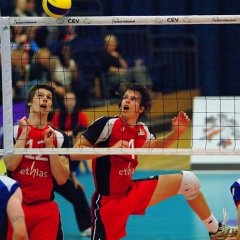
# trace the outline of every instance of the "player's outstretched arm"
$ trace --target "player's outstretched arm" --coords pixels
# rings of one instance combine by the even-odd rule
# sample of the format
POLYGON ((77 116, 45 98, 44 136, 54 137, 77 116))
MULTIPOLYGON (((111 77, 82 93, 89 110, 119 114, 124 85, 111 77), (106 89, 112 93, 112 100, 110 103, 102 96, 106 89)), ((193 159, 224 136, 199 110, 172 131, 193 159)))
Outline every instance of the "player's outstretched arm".
POLYGON ((146 147, 155 148, 167 148, 171 146, 174 142, 178 140, 181 135, 184 134, 189 124, 190 120, 188 116, 185 112, 181 111, 182 112, 179 112, 177 116, 172 119, 172 126, 173 130, 168 134, 167 135, 156 139, 157 140, 152 140, 143 146, 146 148, 146 147))
MULTIPOLYGON (((83 160, 97 158, 105 155, 101 154, 103 155, 97 154, 99 155, 95 154, 84 155, 80 154, 71 154, 70 157, 71 160, 83 160)), ((93 147, 91 143, 82 135, 81 136, 74 146, 72 147, 75 148, 91 148, 93 147)))

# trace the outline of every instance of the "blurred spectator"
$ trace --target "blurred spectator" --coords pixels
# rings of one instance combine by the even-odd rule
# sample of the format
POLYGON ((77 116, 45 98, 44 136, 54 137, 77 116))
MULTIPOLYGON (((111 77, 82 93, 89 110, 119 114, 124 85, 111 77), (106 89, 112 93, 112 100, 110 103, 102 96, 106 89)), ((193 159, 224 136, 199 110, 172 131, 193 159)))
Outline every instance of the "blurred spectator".
POLYGON ((55 112, 53 115, 52 120, 52 126, 65 132, 68 136, 72 136, 72 132, 74 128, 78 125, 85 126, 83 127, 88 127, 88 120, 86 114, 80 111, 78 105, 75 94, 72 92, 67 92, 64 97, 64 103, 59 112, 55 112))
MULTIPOLYGON (((47 26, 40 26, 36 27, 35 25, 34 30, 32 26, 31 30, 31 34, 30 39, 36 43, 40 48, 47 47, 48 45, 47 40, 49 32, 47 26)), ((37 1, 35 0, 26 0, 26 11, 29 16, 36 17, 42 16, 44 11, 43 12, 42 3, 40 8, 42 11, 39 10, 39 8, 37 12, 36 5, 37 1)), ((53 27, 56 29, 57 31, 57 27, 53 27)))
MULTIPOLYGON (((76 26, 66 26, 64 29, 63 35, 61 40, 62 42, 66 42, 68 43, 72 41, 77 38, 78 34, 77 36, 76 30, 76 26)), ((61 35, 60 36, 61 38, 61 35)))
MULTIPOLYGON (((36 1, 34 0, 14 0, 14 4, 15 8, 14 9, 11 13, 10 16, 15 17, 29 17, 40 16, 36 10, 36 1)), ((40 48, 45 47, 47 46, 47 42, 48 32, 47 27, 44 26, 40 27, 39 26, 34 28, 37 28, 33 30, 37 31, 36 32, 36 37, 35 41, 40 48)), ((18 26, 14 26, 15 32, 21 33, 21 31, 26 31, 26 29, 27 27, 18 26)), ((18 40, 16 39, 15 38, 16 42, 21 42, 25 40, 16 41, 18 40)))
POLYGON ((21 65, 21 51, 18 49, 13 49, 11 52, 11 56, 12 74, 12 87, 13 101, 14 103, 19 102, 25 101, 24 100, 21 96, 21 93, 17 86, 17 83, 20 79, 20 75, 19 73, 21 65))
POLYGON ((16 39, 15 29, 12 27, 10 27, 10 42, 11 50, 16 49, 18 49, 19 44, 16 40, 15 37, 16 39))
POLYGON ((15 95, 17 92, 17 94, 23 102, 24 101, 26 100, 26 93, 27 93, 26 89, 30 88, 28 87, 30 79, 30 66, 31 68, 30 61, 30 56, 28 52, 26 51, 21 51, 20 61, 20 65, 18 70, 18 74, 19 78, 16 82, 15 85, 15 95))
POLYGON ((76 62, 72 59, 71 54, 71 50, 68 44, 63 44, 58 48, 57 52, 57 56, 55 70, 53 74, 54 76, 55 81, 59 84, 64 85, 67 90, 71 90, 72 82, 76 82, 79 81, 79 77, 78 70, 76 62))
POLYGON ((13 46, 12 49, 15 48, 13 49, 19 48, 23 41, 24 41, 25 37, 24 33, 25 29, 23 26, 12 26, 14 27, 10 27, 10 36, 11 46, 13 46))
POLYGON ((58 85, 59 84, 60 84, 65 87, 67 91, 72 90, 75 94, 77 98, 78 104, 78 105, 80 109, 87 108, 90 106, 91 93, 92 89, 91 88, 91 84, 83 79, 78 66, 74 59, 72 57, 72 51, 70 47, 71 46, 66 43, 62 43, 58 48, 56 52, 56 59, 53 77, 58 85))
POLYGON ((27 13, 31 16, 40 16, 36 10, 36 1, 34 0, 26 0, 26 9, 27 13))
POLYGON ((35 39, 36 37, 36 32, 38 28, 37 26, 27 26, 25 30, 23 34, 22 33, 21 41, 19 47, 20 48, 25 51, 26 51, 30 54, 30 58, 38 51, 39 47, 35 39))
MULTIPOLYGON (((59 108, 63 103, 63 97, 65 93, 65 89, 64 86, 56 82, 54 78, 54 73, 56 66, 56 56, 53 56, 48 48, 40 48, 33 57, 32 59, 30 71, 30 78, 29 87, 36 84, 47 83, 55 87, 56 93, 56 98, 57 102, 54 106, 55 108, 59 108)), ((26 91, 28 90, 27 88, 26 91)))
POLYGON ((27 4, 26 0, 14 0, 14 5, 15 7, 13 11, 10 16, 15 17, 24 17, 31 16, 27 11, 27 4))
POLYGON ((130 82, 135 82, 149 87, 150 89, 152 86, 152 82, 147 70, 146 66, 142 64, 142 60, 135 60, 135 66, 129 69, 127 61, 120 55, 117 49, 118 45, 117 38, 113 35, 107 35, 104 40, 105 49, 101 57, 101 62, 102 68, 105 74, 105 80, 104 85, 107 89, 105 94, 113 95, 118 88, 120 84, 123 80, 130 82))

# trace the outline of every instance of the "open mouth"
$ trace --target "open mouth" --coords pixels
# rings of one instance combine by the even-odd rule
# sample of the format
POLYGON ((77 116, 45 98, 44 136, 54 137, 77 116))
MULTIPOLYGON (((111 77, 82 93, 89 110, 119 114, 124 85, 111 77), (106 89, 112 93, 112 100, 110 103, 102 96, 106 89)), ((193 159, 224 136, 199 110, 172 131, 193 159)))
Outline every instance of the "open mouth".
POLYGON ((43 104, 41 104, 40 107, 41 108, 45 110, 47 107, 47 105, 43 104))
POLYGON ((129 106, 128 105, 124 105, 123 108, 123 110, 129 110, 129 106))

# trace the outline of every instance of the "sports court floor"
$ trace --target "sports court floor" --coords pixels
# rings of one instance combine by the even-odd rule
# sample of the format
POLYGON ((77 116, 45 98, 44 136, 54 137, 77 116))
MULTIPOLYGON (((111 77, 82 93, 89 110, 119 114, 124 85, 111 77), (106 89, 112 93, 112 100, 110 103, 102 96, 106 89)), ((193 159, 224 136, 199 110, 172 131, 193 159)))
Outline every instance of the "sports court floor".
MULTIPOLYGON (((209 239, 207 230, 203 224, 187 204, 183 196, 175 196, 148 209, 145 216, 130 216, 127 227, 127 237, 122 238, 128 240, 161 240, 165 239, 198 240, 205 240, 209 239)), ((217 219, 223 221, 222 210, 225 207, 229 216, 228 225, 237 225, 237 213, 229 189, 231 184, 240 177, 240 173, 236 171, 195 171, 202 184, 202 190, 211 209, 217 219)), ((86 238, 81 238, 77 226, 72 206, 64 199, 60 196, 56 194, 56 200, 59 204, 62 216, 62 220, 65 237, 66 240, 88 239, 86 238)), ((133 178, 140 178, 148 176, 178 172, 178 170, 170 170, 166 171, 160 170, 137 170, 133 178)), ((79 176, 79 179, 85 187, 87 197, 89 200, 93 191, 93 179, 91 174, 79 176)))

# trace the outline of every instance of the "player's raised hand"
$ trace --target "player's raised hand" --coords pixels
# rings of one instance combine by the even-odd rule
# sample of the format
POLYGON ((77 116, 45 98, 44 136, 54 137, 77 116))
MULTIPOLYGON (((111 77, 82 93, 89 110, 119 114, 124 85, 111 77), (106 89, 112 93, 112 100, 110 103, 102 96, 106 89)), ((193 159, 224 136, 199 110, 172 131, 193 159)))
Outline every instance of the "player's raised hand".
POLYGON ((116 144, 111 147, 114 148, 128 148, 129 147, 129 143, 127 141, 123 140, 119 140, 116 144))
POLYGON ((44 137, 44 141, 47 149, 48 148, 52 148, 56 147, 54 145, 54 138, 56 138, 56 134, 54 130, 51 128, 47 128, 49 129, 45 130, 44 137))
POLYGON ((179 135, 182 135, 186 130, 190 121, 189 117, 188 116, 185 112, 182 111, 178 113, 178 116, 173 118, 172 121, 173 130, 178 132, 179 135))
POLYGON ((18 121, 18 125, 22 128, 23 131, 26 131, 27 134, 30 132, 31 128, 27 118, 25 116, 18 121))

